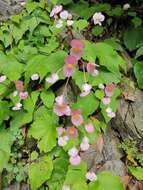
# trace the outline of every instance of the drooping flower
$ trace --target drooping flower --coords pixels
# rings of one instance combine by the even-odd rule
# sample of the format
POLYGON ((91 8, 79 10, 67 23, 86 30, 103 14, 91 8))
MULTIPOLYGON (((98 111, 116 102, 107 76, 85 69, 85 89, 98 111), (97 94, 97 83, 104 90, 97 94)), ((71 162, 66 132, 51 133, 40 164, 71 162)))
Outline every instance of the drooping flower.
POLYGON ((78 136, 78 132, 76 128, 74 127, 69 127, 66 129, 66 133, 69 138, 76 138, 78 136))
POLYGON ((60 13, 60 18, 64 20, 67 20, 69 15, 68 11, 65 10, 60 13))
POLYGON ((109 97, 105 97, 102 99, 102 103, 105 105, 111 104, 110 103, 111 101, 109 97))
POLYGON ((56 15, 62 11, 63 7, 62 5, 56 5, 52 10, 50 14, 50 17, 52 17, 56 15))
POLYGON ((39 79, 39 75, 36 73, 34 74, 32 74, 31 78, 34 82, 35 81, 39 79))
POLYGON ((78 39, 73 39, 70 44, 71 45, 70 54, 71 55, 75 57, 77 58, 75 59, 80 59, 83 53, 84 45, 82 41, 78 39))
POLYGON ((73 20, 67 20, 67 26, 72 26, 74 22, 73 20))
POLYGON ((87 172, 86 174, 86 178, 91 181, 96 181, 97 179, 97 177, 95 173, 93 172, 87 172))
POLYGON ((113 109, 109 107, 106 109, 107 115, 108 117, 113 118, 117 115, 111 110, 113 109))
POLYGON ((61 28, 63 25, 63 21, 60 19, 56 21, 56 23, 55 27, 57 28, 61 28))
POLYGON ((81 150, 84 151, 88 150, 90 146, 89 141, 90 140, 86 137, 85 136, 82 140, 82 141, 80 145, 81 150))
POLYGON ((62 188, 62 190, 70 190, 70 187, 66 185, 65 184, 62 188))
POLYGON ((65 58, 64 73, 65 77, 70 77, 74 74, 75 70, 75 65, 76 67, 77 62, 76 58, 73 56, 70 55, 65 58))
POLYGON ((68 152, 68 155, 72 157, 76 157, 78 154, 78 149, 75 147, 71 148, 68 152))
POLYGON ((19 96, 21 100, 25 100, 28 96, 28 92, 24 91, 26 92, 21 92, 20 91, 19 96))
POLYGON ((87 66, 87 72, 93 76, 97 76, 99 72, 98 72, 97 68, 96 70, 97 65, 93 63, 88 63, 87 66))
POLYGON ((72 111, 71 116, 71 120, 73 124, 73 125, 78 126, 80 126, 83 122, 83 116, 81 114, 81 110, 79 109, 72 111))
POLYGON ((101 26, 103 21, 105 20, 105 16, 100 12, 96 13, 93 15, 93 20, 95 25, 100 25, 101 26))
POLYGON ((93 124, 90 122, 91 123, 87 123, 85 126, 85 130, 89 133, 93 133, 95 129, 94 128, 93 124))
POLYGON ((48 84, 53 84, 59 80, 59 77, 57 73, 53 73, 51 76, 46 78, 46 82, 50 83, 48 84))
POLYGON ((64 137, 59 137, 58 140, 58 145, 63 147, 64 146, 67 144, 68 138, 67 136, 62 136, 64 137))
POLYGON ((15 86, 17 91, 22 92, 24 91, 24 86, 23 81, 19 80, 15 80, 17 81, 14 81, 15 86))
POLYGON ((107 84, 105 88, 105 93, 107 97, 111 97, 113 95, 115 88, 115 84, 111 83, 112 84, 107 84))
POLYGON ((78 155, 74 157, 70 157, 69 162, 70 160, 71 165, 75 165, 73 166, 79 165, 81 161, 81 157, 78 155))
POLYGON ((59 116, 62 116, 67 115, 65 116, 70 116, 71 112, 71 110, 69 106, 65 103, 64 98, 63 96, 58 96, 57 98, 56 96, 54 107, 54 109, 53 109, 55 113, 59 116))
POLYGON ((131 7, 130 4, 127 3, 123 5, 123 10, 127 10, 131 7))
POLYGON ((61 136, 65 131, 66 130, 62 127, 57 127, 56 130, 58 134, 58 136, 61 136))
POLYGON ((1 77, 0 75, 0 83, 4 82, 6 79, 7 78, 6 75, 2 75, 1 77))
POLYGON ((82 91, 80 95, 82 97, 87 96, 90 92, 92 88, 92 86, 90 84, 86 83, 85 82, 82 86, 82 91))
POLYGON ((15 111, 22 109, 20 108, 22 108, 22 104, 19 102, 17 103, 16 104, 13 108, 12 106, 12 110, 15 111))

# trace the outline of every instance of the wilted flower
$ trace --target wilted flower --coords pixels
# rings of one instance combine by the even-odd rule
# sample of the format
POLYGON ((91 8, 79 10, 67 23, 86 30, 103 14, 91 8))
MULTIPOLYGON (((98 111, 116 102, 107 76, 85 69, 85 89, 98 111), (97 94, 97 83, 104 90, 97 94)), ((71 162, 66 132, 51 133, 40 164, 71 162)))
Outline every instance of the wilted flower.
POLYGON ((1 77, 0 75, 0 83, 4 82, 6 79, 7 78, 6 75, 2 75, 1 77))
POLYGON ((81 114, 81 110, 79 109, 72 111, 71 116, 71 120, 73 124, 73 125, 78 126, 80 126, 83 122, 83 118, 81 114))
POLYGON ((123 5, 123 10, 127 10, 131 7, 130 4, 127 3, 123 5))
POLYGON ((111 104, 110 103, 111 101, 109 97, 105 97, 102 99, 102 103, 105 105, 111 104))
POLYGON ((60 13, 60 17, 61 19, 66 20, 68 19, 68 15, 69 15, 68 11, 65 10, 60 13))
POLYGON ((73 39, 70 44, 72 48, 70 50, 70 55, 74 56, 75 57, 77 58, 75 59, 80 59, 83 53, 83 51, 84 45, 82 41, 78 39, 73 39))
POLYGON ((63 115, 69 116, 71 113, 70 107, 65 103, 63 95, 61 96, 56 97, 54 107, 54 112, 59 116, 65 116, 63 115))
POLYGON ((82 97, 87 96, 90 92, 92 88, 93 87, 89 84, 87 83, 84 83, 82 87, 82 91, 80 95, 82 97))
POLYGON ((67 26, 72 26, 74 22, 73 20, 67 20, 67 26))
POLYGON ((69 127, 66 129, 66 133, 69 138, 76 138, 78 136, 78 132, 76 128, 74 127, 69 127))
POLYGON ((36 73, 32 75, 31 78, 33 81, 34 81, 39 79, 39 75, 36 73))
POLYGON ((62 190, 70 190, 70 187, 66 185, 65 184, 62 188, 62 190))
POLYGON ((62 136, 64 137, 59 137, 58 140, 58 145, 61 146, 65 146, 67 144, 68 138, 67 136, 62 136))
POLYGON ((56 15, 62 11, 63 7, 62 5, 56 5, 52 10, 50 14, 50 17, 52 17, 56 15))
POLYGON ((113 113, 112 108, 108 107, 110 108, 107 108, 106 110, 108 117, 113 118, 116 116, 114 112, 113 113))
POLYGON ((93 133, 95 129, 94 128, 93 124, 91 123, 87 123, 85 126, 85 130, 89 133, 93 133))
POLYGON ((25 100, 28 96, 28 92, 21 92, 20 91, 19 96, 21 100, 25 100))
POLYGON ((86 174, 86 178, 91 181, 96 181, 97 179, 97 177, 95 173, 93 172, 87 172, 86 174))
POLYGON ((66 57, 65 60, 64 70, 64 74, 66 77, 70 77, 74 74, 75 70, 75 65, 76 67, 77 62, 76 58, 73 56, 70 55, 66 57))
POLYGON ((70 160, 71 165, 75 165, 73 166, 79 165, 81 161, 81 157, 78 155, 74 157, 70 157, 69 162, 70 160))
POLYGON ((53 84, 59 80, 59 77, 57 73, 53 73, 51 76, 46 78, 46 82, 50 83, 48 84, 53 84))
POLYGON ((102 23, 105 19, 105 16, 100 12, 96 13, 93 15, 93 20, 95 25, 102 25, 102 23))
POLYGON ((58 134, 58 136, 61 136, 65 131, 66 130, 62 127, 57 127, 56 130, 58 134))
POLYGON ((107 97, 111 97, 113 95, 115 88, 115 84, 111 83, 112 84, 107 84, 105 88, 105 93, 107 97))
POLYGON ((63 25, 63 21, 60 19, 59 19, 56 24, 55 27, 57 28, 61 28, 63 25))
POLYGON ((76 157, 78 154, 78 149, 74 147, 72 148, 68 151, 68 155, 72 157, 76 157))
POLYGON ((22 108, 22 104, 19 102, 20 103, 15 103, 17 104, 13 107, 12 108, 13 111, 16 111, 21 109, 22 108))
POLYGON ((99 75, 97 74, 99 73, 97 69, 96 70, 97 65, 93 63, 88 63, 87 66, 87 72, 93 76, 99 75))

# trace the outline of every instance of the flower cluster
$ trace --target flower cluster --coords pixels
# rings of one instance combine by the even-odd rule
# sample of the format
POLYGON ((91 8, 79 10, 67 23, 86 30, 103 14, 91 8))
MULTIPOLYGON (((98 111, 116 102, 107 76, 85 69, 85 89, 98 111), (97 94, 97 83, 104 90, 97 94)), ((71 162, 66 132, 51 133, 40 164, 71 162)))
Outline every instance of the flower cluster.
POLYGON ((56 24, 56 28, 61 28, 64 24, 65 21, 67 26, 72 26, 74 22, 72 19, 72 14, 67 11, 68 10, 63 10, 63 6, 61 5, 57 5, 54 7, 53 8, 50 14, 50 17, 53 17, 55 20, 56 24))

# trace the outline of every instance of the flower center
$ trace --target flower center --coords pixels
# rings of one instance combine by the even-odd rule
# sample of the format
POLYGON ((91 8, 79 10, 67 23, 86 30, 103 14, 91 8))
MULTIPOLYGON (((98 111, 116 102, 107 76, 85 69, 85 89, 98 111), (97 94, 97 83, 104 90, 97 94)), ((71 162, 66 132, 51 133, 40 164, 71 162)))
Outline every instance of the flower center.
POLYGON ((76 53, 80 52, 80 48, 76 47, 72 49, 74 50, 73 51, 76 53))
POLYGON ((73 68, 73 64, 71 63, 68 64, 68 69, 72 70, 71 69, 73 68))

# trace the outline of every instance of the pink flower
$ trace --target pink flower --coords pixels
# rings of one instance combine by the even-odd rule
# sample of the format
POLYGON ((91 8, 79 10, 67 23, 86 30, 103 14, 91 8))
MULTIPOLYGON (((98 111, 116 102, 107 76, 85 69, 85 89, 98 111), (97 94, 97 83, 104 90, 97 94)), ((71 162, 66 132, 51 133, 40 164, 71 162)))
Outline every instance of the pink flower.
POLYGON ((85 125, 85 128, 88 133, 93 133, 95 129, 94 128, 94 127, 92 123, 89 123, 85 125))
POLYGON ((75 165, 79 165, 81 161, 81 157, 78 155, 74 157, 70 157, 70 160, 69 160, 71 164, 72 165, 77 166, 75 165))
POLYGON ((21 100, 25 100, 28 96, 28 92, 21 92, 20 91, 19 96, 21 100))
POLYGON ((51 76, 46 78, 46 82, 50 83, 48 84, 53 84, 59 80, 59 75, 58 77, 57 73, 53 73, 51 76))
POLYGON ((1 77, 0 75, 0 83, 4 82, 6 79, 7 78, 6 75, 2 75, 1 77))
POLYGON ((96 181, 97 179, 97 177, 95 173, 93 172, 87 172, 86 174, 86 178, 91 181, 96 181))
POLYGON ((76 109, 78 110, 72 111, 71 116, 71 120, 73 124, 73 125, 78 126, 80 126, 83 122, 83 118, 81 114, 81 110, 80 109, 76 109))
POLYGON ((96 68, 97 65, 93 63, 88 63, 87 66, 87 72, 93 76, 99 75, 98 74, 98 70, 96 68))
POLYGON ((102 99, 102 103, 105 105, 111 104, 110 103, 111 101, 109 97, 105 97, 102 99))
POLYGON ((78 132, 76 128, 74 127, 68 127, 66 131, 67 136, 70 138, 76 138, 78 136, 78 132))
POLYGON ((62 11, 63 7, 62 5, 56 5, 52 10, 50 14, 50 17, 52 17, 56 15, 62 11))
POLYGON ((65 130, 63 127, 57 127, 56 130, 58 134, 58 136, 61 136, 65 130))
POLYGON ((105 92, 106 96, 111 97, 113 95, 115 88, 115 86, 112 82, 111 84, 107 84, 105 88, 105 92))
POLYGON ((64 70, 64 74, 66 77, 70 77, 74 74, 75 70, 75 65, 76 67, 77 62, 76 58, 73 56, 70 55, 66 57, 65 60, 64 70))
POLYGON ((78 59, 80 59, 83 53, 84 44, 80 41, 82 40, 77 39, 73 39, 70 44, 72 48, 70 50, 70 55, 71 55, 77 58, 78 59))
POLYGON ((58 140, 58 145, 61 146, 65 146, 67 144, 68 138, 67 136, 62 136, 64 137, 59 137, 58 140))
POLYGON ((71 110, 69 106, 65 104, 67 103, 64 102, 64 98, 62 94, 61 96, 56 97, 55 101, 56 101, 54 105, 54 111, 58 116, 62 116, 67 115, 65 116, 70 116, 71 112, 71 110))
POLYGON ((81 150, 84 151, 88 150, 90 146, 89 143, 85 142, 82 142, 80 145, 81 150))
POLYGON ((32 75, 31 78, 33 81, 34 81, 39 79, 39 75, 36 73, 32 75))
POLYGON ((68 155, 72 157, 76 157, 78 154, 78 149, 74 147, 72 148, 68 151, 68 155))
POLYGON ((80 95, 82 97, 87 96, 90 92, 92 88, 93 87, 89 84, 87 83, 84 83, 82 87, 82 91, 80 95))

